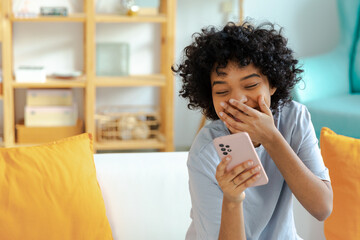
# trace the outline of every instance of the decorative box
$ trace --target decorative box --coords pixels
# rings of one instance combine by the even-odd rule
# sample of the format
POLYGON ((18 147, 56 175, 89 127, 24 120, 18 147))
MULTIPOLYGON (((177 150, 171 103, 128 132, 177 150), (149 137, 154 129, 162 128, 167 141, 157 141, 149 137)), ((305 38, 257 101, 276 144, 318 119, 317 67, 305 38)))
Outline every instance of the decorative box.
POLYGON ((54 141, 59 140, 59 139, 76 135, 83 133, 83 121, 78 118, 76 125, 72 126, 52 127, 28 127, 23 124, 16 124, 17 143, 24 144, 42 143, 54 141))
POLYGON ((71 106, 52 106, 48 107, 38 106, 25 106, 25 126, 30 127, 43 127, 48 126, 46 127, 67 126, 75 126, 78 116, 77 105, 75 104, 71 106))
POLYGON ((96 43, 96 76, 124 76, 129 75, 129 44, 125 43, 96 43))
POLYGON ((26 95, 26 102, 27 106, 71 106, 73 103, 73 93, 71 89, 28 89, 26 95))
POLYGON ((45 83, 46 81, 46 72, 44 68, 45 67, 35 66, 20 66, 15 72, 15 78, 16 82, 24 82, 28 83, 30 82, 45 83))

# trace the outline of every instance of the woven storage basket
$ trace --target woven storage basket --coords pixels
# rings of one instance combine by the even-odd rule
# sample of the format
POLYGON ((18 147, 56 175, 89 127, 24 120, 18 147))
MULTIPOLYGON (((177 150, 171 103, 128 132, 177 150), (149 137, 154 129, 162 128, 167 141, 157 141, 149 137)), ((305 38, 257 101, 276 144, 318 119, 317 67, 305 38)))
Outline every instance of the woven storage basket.
POLYGON ((97 140, 102 142, 106 141, 143 140, 147 139, 160 138, 160 134, 159 130, 160 124, 160 119, 159 112, 154 107, 148 106, 108 106, 106 107, 101 107, 96 115, 97 125, 97 140))

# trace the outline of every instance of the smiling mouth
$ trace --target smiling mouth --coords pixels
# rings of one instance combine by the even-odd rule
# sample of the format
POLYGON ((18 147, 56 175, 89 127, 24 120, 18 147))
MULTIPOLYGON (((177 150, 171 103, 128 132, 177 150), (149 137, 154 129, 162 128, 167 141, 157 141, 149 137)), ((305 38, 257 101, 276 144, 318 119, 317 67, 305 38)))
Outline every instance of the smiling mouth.
MULTIPOLYGON (((226 114, 233 119, 238 122, 242 122, 242 121, 234 116, 230 113, 226 111, 225 112, 226 114)), ((255 107, 252 108, 258 111, 261 112, 262 112, 259 106, 255 107)), ((240 110, 239 110, 242 114, 247 115, 247 114, 240 110)))

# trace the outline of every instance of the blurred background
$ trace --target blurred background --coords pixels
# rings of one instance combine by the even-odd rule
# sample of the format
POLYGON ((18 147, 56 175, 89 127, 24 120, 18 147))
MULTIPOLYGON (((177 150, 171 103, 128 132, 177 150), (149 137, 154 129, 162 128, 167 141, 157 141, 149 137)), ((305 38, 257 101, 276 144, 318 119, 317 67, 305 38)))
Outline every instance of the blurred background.
MULTIPOLYGON (((284 36, 288 39, 289 46, 294 50, 296 57, 302 58, 320 54, 327 52, 335 47, 339 41, 339 28, 337 6, 337 0, 304 0, 300 1, 286 0, 195 0, 178 0, 176 4, 175 53, 175 64, 179 62, 182 55, 182 51, 192 40, 192 34, 209 25, 220 27, 229 21, 238 21, 240 13, 240 2, 243 2, 242 11, 244 19, 257 23, 268 21, 275 23, 282 27, 284 36)), ((61 69, 68 71, 76 71, 84 67, 83 30, 82 23, 70 23, 62 22, 53 23, 41 22, 36 23, 22 22, 15 22, 13 29, 14 69, 22 65, 37 64, 44 65, 49 75, 61 69)), ((155 50, 160 48, 160 28, 159 24, 139 23, 130 25, 113 23, 96 23, 96 42, 120 41, 131 43, 131 56, 129 60, 129 74, 148 74, 152 72, 158 72, 161 67, 155 50)), ((200 125, 201 119, 201 113, 187 109, 187 102, 177 96, 182 84, 176 77, 174 87, 174 145, 176 150, 187 150, 190 146, 200 125)), ((130 88, 96 88, 96 107, 106 106, 115 102, 126 103, 130 101, 134 104, 158 104, 158 98, 154 97, 159 89, 146 87, 130 88)), ((29 9, 37 7, 42 4, 51 5, 68 4, 69 9, 75 12, 83 8, 83 1, 39 0, 37 1, 26 1, 29 9)), ((24 89, 15 89, 15 112, 16 122, 20 121, 24 116, 25 94, 24 89)), ((118 11, 119 0, 96 1, 96 11, 100 13, 109 13, 118 11)), ((155 0, 134 1, 140 5, 152 6, 159 3, 155 0)), ((75 89, 75 99, 81 107, 83 100, 83 93, 75 89)), ((13 9, 15 12, 24 1, 13 0, 13 9)), ((84 110, 79 108, 79 116, 83 118, 84 110)), ((4 120, 0 118, 0 125, 4 120)), ((0 108, 0 113, 4 112, 0 108)), ((4 130, 0 126, 0 131, 4 130)))

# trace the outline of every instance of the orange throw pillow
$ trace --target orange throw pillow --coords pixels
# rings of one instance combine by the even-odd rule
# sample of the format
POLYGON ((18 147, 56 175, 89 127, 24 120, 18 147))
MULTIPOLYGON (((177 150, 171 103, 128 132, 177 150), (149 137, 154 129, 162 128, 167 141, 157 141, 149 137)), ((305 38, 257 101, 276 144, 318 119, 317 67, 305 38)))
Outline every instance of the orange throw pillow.
POLYGON ((92 140, 90 134, 82 134, 52 143, 33 147, 7 148, 0 148, 0 239, 18 240, 23 239, 50 240, 104 240, 113 239, 111 229, 106 214, 101 191, 97 181, 93 153, 92 140))
POLYGON ((320 145, 321 151, 325 164, 329 169, 330 176, 334 194, 333 211, 329 218, 325 220, 324 226, 325 234, 327 240, 337 240, 341 239, 352 240, 360 240, 360 139, 357 139, 339 135, 327 128, 323 128, 321 132, 320 141, 320 145))

